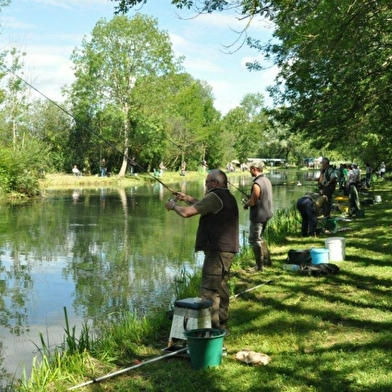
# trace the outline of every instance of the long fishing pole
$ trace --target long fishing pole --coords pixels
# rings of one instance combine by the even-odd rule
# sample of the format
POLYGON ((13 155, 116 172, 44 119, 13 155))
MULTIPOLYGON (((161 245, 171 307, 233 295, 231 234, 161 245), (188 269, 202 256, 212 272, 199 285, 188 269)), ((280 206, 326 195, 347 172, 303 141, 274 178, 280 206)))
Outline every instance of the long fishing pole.
POLYGON ((3 64, 1 66, 9 73, 10 73, 27 85, 30 88, 36 92, 69 116, 73 119, 85 129, 97 137, 105 143, 115 151, 121 155, 132 165, 136 165, 141 171, 146 173, 155 180, 168 190, 174 195, 176 195, 179 193, 172 189, 162 181, 158 178, 147 171, 133 159, 130 159, 126 154, 121 151, 112 143, 96 132, 90 127, 86 124, 78 119, 68 111, 56 102, 43 93, 30 83, 10 69, 3 64))
POLYGON ((229 184, 233 187, 239 191, 245 196, 248 198, 249 198, 249 194, 245 193, 246 192, 236 186, 231 182, 228 180, 227 179, 228 184, 229 184))
POLYGON ((148 360, 142 362, 126 368, 120 370, 88 381, 72 387, 67 389, 70 391, 71 390, 75 390, 88 385, 100 382, 109 378, 111 378, 129 371, 154 362, 158 361, 162 359, 168 358, 176 355, 189 349, 187 348, 189 347, 185 347, 180 349, 164 355, 148 360))
POLYGON ((244 290, 244 291, 230 297, 230 299, 234 299, 237 298, 242 295, 249 292, 259 288, 266 285, 274 282, 274 280, 268 280, 270 281, 265 281, 265 282, 251 288, 244 290))
MULTIPOLYGON (((169 191, 174 195, 178 195, 178 191, 175 191, 161 180, 146 170, 139 164, 133 159, 130 159, 126 154, 121 151, 112 143, 106 139, 100 134, 96 132, 90 127, 86 124, 78 119, 66 109, 50 98, 30 83, 10 69, 3 64, 2 67, 9 73, 10 73, 27 85, 30 88, 35 91, 59 109, 65 113, 73 119, 85 129, 89 132, 97 137, 105 143, 115 151, 121 155, 132 165, 136 166, 143 172, 147 174, 169 191)), ((249 195, 228 180, 228 184, 229 184, 239 191, 248 198, 249 195)), ((164 136, 166 139, 178 148, 181 147, 168 138, 164 136)))
MULTIPOLYGON (((227 179, 228 184, 230 185, 239 191, 245 196, 248 198, 250 196, 241 189, 236 186, 231 182, 227 179)), ((166 136, 162 136, 173 145, 179 149, 181 150, 182 147, 166 136)))

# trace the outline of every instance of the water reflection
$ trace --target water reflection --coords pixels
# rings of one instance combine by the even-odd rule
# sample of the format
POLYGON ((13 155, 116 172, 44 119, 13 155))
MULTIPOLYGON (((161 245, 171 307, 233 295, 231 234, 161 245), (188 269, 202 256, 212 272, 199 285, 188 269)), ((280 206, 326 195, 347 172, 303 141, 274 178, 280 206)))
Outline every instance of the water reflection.
MULTIPOLYGON (((181 219, 163 209, 163 203, 172 195, 160 184, 156 182, 145 186, 120 189, 101 188, 93 189, 76 189, 66 192, 48 191, 45 198, 22 206, 0 206, 0 332, 1 336, 0 355, 0 377, 4 378, 6 372, 21 374, 22 368, 21 363, 25 362, 27 371, 31 368, 31 361, 40 332, 49 337, 49 344, 62 343, 64 322, 63 307, 67 308, 70 325, 80 327, 83 321, 88 320, 94 325, 95 321, 103 320, 116 312, 135 311, 141 314, 155 307, 166 308, 173 300, 172 281, 182 268, 193 270, 202 260, 201 255, 194 253, 194 241, 198 219, 181 219)), ((302 173, 298 173, 291 179, 287 172, 275 171, 269 174, 274 186, 274 209, 286 207, 306 191, 295 186, 297 180, 306 181, 302 173)), ((188 182, 182 178, 172 188, 201 198, 204 191, 204 176, 200 181, 188 182)), ((239 202, 244 197, 240 190, 248 194, 253 180, 246 172, 242 177, 234 177, 230 180, 237 189, 231 189, 239 202)), ((248 228, 248 212, 240 208, 240 232, 245 233, 248 228)), ((242 237, 241 244, 247 240, 242 237)))

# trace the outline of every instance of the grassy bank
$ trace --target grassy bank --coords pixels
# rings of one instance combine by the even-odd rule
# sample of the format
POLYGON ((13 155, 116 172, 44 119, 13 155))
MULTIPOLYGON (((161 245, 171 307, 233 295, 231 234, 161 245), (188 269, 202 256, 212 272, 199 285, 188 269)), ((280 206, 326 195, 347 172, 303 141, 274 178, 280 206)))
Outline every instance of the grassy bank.
MULTIPOLYGON (((200 371, 193 371, 188 358, 169 358, 145 365, 118 376, 78 389, 82 391, 223 391, 245 390, 250 391, 392 391, 391 368, 392 284, 392 248, 390 231, 392 224, 392 188, 389 182, 378 182, 373 192, 381 196, 383 202, 366 207, 365 218, 339 223, 345 230, 335 234, 346 239, 346 260, 335 264, 340 266, 339 274, 326 277, 311 277, 281 270, 289 249, 301 249, 313 247, 324 247, 325 236, 317 238, 301 238, 297 232, 289 233, 271 247, 274 265, 263 273, 252 274, 246 270, 253 262, 250 252, 246 250, 236 259, 231 280, 232 293, 239 295, 230 302, 230 335, 224 340, 228 353, 221 366, 200 371), (244 348, 267 354, 273 359, 269 365, 252 367, 235 360, 234 354, 244 348)), ((85 337, 81 348, 74 347, 72 355, 52 357, 59 366, 54 367, 49 363, 38 369, 31 380, 20 390, 39 391, 62 391, 83 382, 155 357, 162 354, 161 349, 166 347, 171 323, 163 312, 141 321, 132 315, 123 315, 101 327, 101 337, 90 343, 91 351, 84 350, 85 337)), ((187 281, 186 292, 179 290, 176 298, 183 298, 197 294, 197 277, 187 281)))
MULTIPOLYGON (((193 181, 191 180, 204 179, 207 174, 200 171, 188 171, 185 177, 180 176, 180 172, 175 172, 165 171, 162 177, 155 178, 153 173, 140 173, 132 176, 128 175, 124 177, 113 175, 109 177, 102 177, 95 175, 78 177, 71 174, 62 174, 58 173, 54 174, 48 174, 39 181, 41 190, 50 189, 65 189, 79 187, 84 187, 121 186, 128 186, 139 185, 148 182, 154 182, 158 180, 166 184, 170 184, 185 180, 193 181)), ((238 172, 228 173, 228 178, 243 175, 243 172, 237 171, 238 172)), ((249 172, 244 174, 250 176, 249 172)))
MULTIPOLYGON (((139 185, 148 182, 156 181, 152 173, 142 173, 137 175, 121 177, 116 175, 113 175, 109 177, 101 177, 97 175, 77 177, 71 174, 58 174, 47 174, 44 179, 40 179, 40 187, 42 190, 49 189, 65 189, 77 187, 101 187, 105 186, 109 187, 114 186, 128 186, 139 185)), ((171 183, 182 180, 185 177, 181 177, 178 172, 165 172, 162 178, 157 178, 164 183, 171 183)), ((188 180, 193 180, 205 177, 205 174, 197 172, 188 172, 185 178, 188 180)))

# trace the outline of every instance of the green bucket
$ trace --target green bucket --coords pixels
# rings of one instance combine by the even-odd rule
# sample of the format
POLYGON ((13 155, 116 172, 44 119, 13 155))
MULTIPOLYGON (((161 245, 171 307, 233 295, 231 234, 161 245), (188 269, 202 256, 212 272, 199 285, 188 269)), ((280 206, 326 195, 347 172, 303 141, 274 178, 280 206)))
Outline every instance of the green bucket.
POLYGON ((222 360, 222 356, 223 342, 226 331, 217 329, 206 328, 204 329, 198 329, 186 331, 186 336, 187 338, 192 368, 196 370, 213 366, 217 366, 221 364, 222 360))
POLYGON ((328 218, 324 218, 322 221, 322 225, 324 229, 329 231, 333 233, 336 233, 338 230, 338 225, 336 219, 329 217, 328 218))

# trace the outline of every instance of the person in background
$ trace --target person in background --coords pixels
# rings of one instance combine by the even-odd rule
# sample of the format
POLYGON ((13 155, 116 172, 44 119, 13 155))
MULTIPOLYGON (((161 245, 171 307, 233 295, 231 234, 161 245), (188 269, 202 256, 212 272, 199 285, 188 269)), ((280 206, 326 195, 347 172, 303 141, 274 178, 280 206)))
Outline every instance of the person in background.
POLYGON ((382 162, 380 166, 380 168, 379 173, 381 178, 385 178, 384 177, 386 170, 386 166, 384 162, 382 162))
POLYGON ((100 171, 101 177, 106 177, 107 173, 107 164, 105 159, 102 159, 100 163, 100 171))
POLYGON ((330 217, 332 206, 332 197, 336 187, 337 181, 337 175, 336 171, 333 166, 330 165, 329 159, 324 157, 321 163, 321 171, 320 175, 318 179, 318 186, 321 195, 327 196, 327 202, 323 206, 323 214, 326 218, 330 217))
POLYGON ((344 191, 348 180, 349 169, 347 164, 344 164, 343 167, 343 172, 344 180, 343 189, 344 191))
POLYGON ((176 192, 176 199, 187 202, 190 206, 178 206, 176 200, 169 200, 164 207, 169 211, 173 211, 178 215, 184 218, 200 215, 199 225, 197 230, 195 250, 204 252, 204 261, 203 265, 200 292, 200 298, 212 300, 211 322, 212 328, 223 329, 227 330, 230 291, 228 285, 232 261, 235 255, 239 250, 239 213, 236 199, 230 192, 228 188, 227 176, 223 171, 216 169, 209 172, 205 180, 206 192, 203 198, 199 200, 180 192, 176 192))
POLYGON ((356 186, 357 176, 353 166, 352 164, 348 165, 348 177, 346 183, 345 191, 345 195, 348 196, 350 192, 350 188, 353 186, 356 186))
POLYGON ((72 169, 72 171, 74 175, 79 177, 83 175, 82 174, 81 172, 77 167, 77 165, 74 165, 72 169))
POLYGON ((323 209, 324 204, 328 201, 327 196, 309 192, 302 197, 298 199, 297 204, 297 208, 300 213, 302 218, 301 231, 301 235, 305 237, 310 236, 316 236, 317 218, 318 216, 322 215, 323 209))
POLYGON ((369 163, 366 163, 365 168, 365 173, 366 175, 365 180, 366 188, 370 188, 371 184, 372 169, 369 163))
POLYGON ((134 174, 136 164, 135 157, 134 155, 131 160, 129 162, 129 169, 130 175, 134 175, 135 173, 134 174))
POLYGON ((161 178, 163 175, 164 170, 166 170, 166 168, 163 162, 162 160, 159 165, 159 173, 161 178))
POLYGON ((339 188, 340 190, 344 190, 345 179, 344 172, 344 164, 340 164, 338 174, 338 178, 339 188))
POLYGON ((264 238, 263 234, 266 228, 268 222, 272 217, 272 185, 269 179, 265 177, 263 173, 264 163, 260 161, 258 162, 252 162, 250 166, 250 173, 254 178, 250 198, 243 204, 244 209, 250 208, 250 212, 249 216, 250 220, 249 237, 249 242, 252 248, 254 255, 256 264, 253 271, 264 271, 264 266, 271 265, 270 253, 264 238))
POLYGON ((361 171, 359 165, 355 164, 353 164, 353 170, 355 178, 355 184, 357 188, 360 187, 361 181, 361 171))

